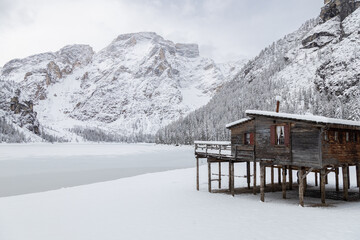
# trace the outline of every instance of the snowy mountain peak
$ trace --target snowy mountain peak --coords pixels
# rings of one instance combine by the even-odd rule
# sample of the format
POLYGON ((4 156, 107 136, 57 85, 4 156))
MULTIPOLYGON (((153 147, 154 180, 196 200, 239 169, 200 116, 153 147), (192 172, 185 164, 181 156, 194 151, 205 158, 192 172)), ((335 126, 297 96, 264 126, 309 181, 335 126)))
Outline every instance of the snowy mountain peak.
POLYGON ((54 53, 45 53, 36 55, 23 59, 14 60, 5 65, 0 76, 0 80, 16 82, 29 99, 33 100, 41 125, 49 129, 54 127, 59 137, 66 138, 66 132, 76 126, 84 128, 98 127, 105 131, 127 136, 132 135, 154 133, 160 128, 198 108, 206 104, 232 73, 238 71, 244 64, 235 64, 230 68, 217 65, 212 59, 200 57, 198 45, 192 44, 175 43, 151 32, 121 34, 106 47, 95 54, 91 47, 86 45, 73 45, 67 46, 54 53))

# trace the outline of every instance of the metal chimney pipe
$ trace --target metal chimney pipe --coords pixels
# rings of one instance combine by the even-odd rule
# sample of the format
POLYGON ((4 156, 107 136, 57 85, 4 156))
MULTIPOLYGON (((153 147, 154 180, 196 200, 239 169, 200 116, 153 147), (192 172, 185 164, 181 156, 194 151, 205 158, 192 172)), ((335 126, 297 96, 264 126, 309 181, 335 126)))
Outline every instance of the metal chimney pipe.
POLYGON ((279 113, 280 103, 281 99, 282 100, 281 96, 276 96, 276 103, 277 101, 276 109, 276 113, 279 113))

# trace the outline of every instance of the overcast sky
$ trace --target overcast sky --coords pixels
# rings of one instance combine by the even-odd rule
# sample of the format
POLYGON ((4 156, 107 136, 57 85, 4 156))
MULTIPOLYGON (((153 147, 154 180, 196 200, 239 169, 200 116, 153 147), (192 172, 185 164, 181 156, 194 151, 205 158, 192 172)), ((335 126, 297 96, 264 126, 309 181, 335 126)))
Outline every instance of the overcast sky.
POLYGON ((274 41, 295 30, 304 22, 319 15, 323 0, 182 0, 54 0, 0 0, 0 67, 12 59, 25 57, 33 54, 50 51, 56 51, 65 45, 74 44, 90 44, 96 52, 105 47, 117 36, 124 33, 147 31, 155 32, 167 39, 174 42, 197 43, 200 47, 200 54, 214 59, 219 62, 236 60, 245 57, 249 58, 255 56, 265 47, 274 41))

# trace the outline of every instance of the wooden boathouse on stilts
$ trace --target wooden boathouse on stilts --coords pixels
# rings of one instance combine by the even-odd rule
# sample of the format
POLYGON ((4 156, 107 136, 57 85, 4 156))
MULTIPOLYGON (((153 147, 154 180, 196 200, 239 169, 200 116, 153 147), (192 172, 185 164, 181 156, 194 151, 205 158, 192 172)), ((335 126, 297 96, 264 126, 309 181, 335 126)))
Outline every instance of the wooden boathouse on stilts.
POLYGON ((217 181, 219 190, 222 186, 222 176, 227 176, 222 171, 222 164, 227 162, 229 179, 228 186, 229 191, 234 197, 235 191, 234 180, 235 176, 234 171, 235 164, 244 164, 246 168, 247 189, 251 189, 251 177, 252 179, 252 190, 255 195, 260 190, 260 200, 265 202, 265 187, 271 187, 267 190, 274 191, 281 188, 283 198, 286 199, 287 189, 292 190, 294 185, 298 186, 299 205, 304 206, 304 197, 307 187, 307 176, 312 173, 315 175, 315 186, 320 185, 321 204, 325 204, 326 196, 326 185, 328 181, 328 174, 332 172, 335 176, 336 193, 340 191, 339 180, 340 171, 343 178, 342 197, 346 202, 349 198, 350 179, 349 172, 350 167, 356 167, 356 186, 360 187, 360 122, 309 115, 299 115, 265 111, 249 110, 245 112, 248 117, 232 123, 226 126, 231 132, 231 142, 195 142, 195 152, 197 171, 196 187, 199 191, 199 159, 203 158, 207 159, 208 169, 208 191, 212 193, 212 182, 217 181), (266 186, 266 168, 270 168, 271 178, 270 186, 266 186), (213 174, 211 170, 212 164, 218 164, 218 173, 213 174), (259 188, 257 184, 257 164, 260 168, 259 188), (293 171, 297 171, 297 184, 294 184, 293 171), (274 173, 276 168, 278 172, 277 184, 275 184, 274 173), (212 179, 214 174, 219 178, 212 179), (253 166, 251 174, 250 164, 253 166))

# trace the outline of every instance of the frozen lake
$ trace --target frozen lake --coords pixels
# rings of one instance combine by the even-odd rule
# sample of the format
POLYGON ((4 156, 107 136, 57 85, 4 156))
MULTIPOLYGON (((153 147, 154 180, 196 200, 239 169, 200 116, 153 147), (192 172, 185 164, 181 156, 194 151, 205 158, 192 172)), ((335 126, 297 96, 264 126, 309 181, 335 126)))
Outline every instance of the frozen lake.
POLYGON ((183 146, 179 147, 150 144, 96 144, 90 143, 88 144, 0 144, 0 197, 45 191, 50 190, 118 179, 148 173, 157 172, 175 169, 194 167, 195 163, 193 148, 189 146, 183 146))

